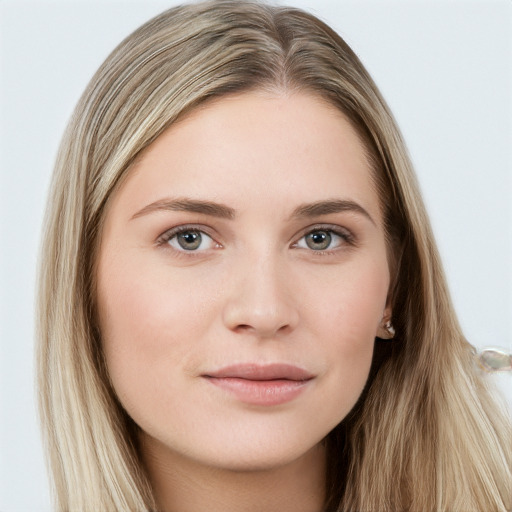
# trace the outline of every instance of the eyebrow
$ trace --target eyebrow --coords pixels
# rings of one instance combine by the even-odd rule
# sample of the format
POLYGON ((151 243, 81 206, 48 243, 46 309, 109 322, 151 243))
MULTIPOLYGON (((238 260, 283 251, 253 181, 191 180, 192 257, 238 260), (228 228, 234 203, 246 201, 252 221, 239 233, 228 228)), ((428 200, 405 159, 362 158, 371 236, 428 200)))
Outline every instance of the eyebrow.
MULTIPOLYGON (((134 214, 131 218, 134 219, 154 212, 163 211, 174 211, 191 212, 230 220, 235 218, 235 210, 229 206, 215 202, 188 198, 178 198, 176 199, 165 199, 154 202, 146 206, 134 214)), ((303 204, 297 207, 292 213, 291 218, 311 218, 331 214, 346 212, 355 212, 369 219, 375 226, 375 222, 369 213, 362 206, 352 200, 332 199, 303 204)))
POLYGON ((197 213, 225 219, 233 219, 235 215, 235 210, 225 205, 208 201, 185 198, 180 198, 176 199, 165 199, 154 202, 146 206, 132 216, 132 220, 147 214, 159 211, 179 211, 197 213))
POLYGON ((376 225, 374 220, 366 209, 365 209, 359 204, 351 200, 334 199, 332 200, 325 200, 301 205, 294 210, 291 217, 300 218, 310 218, 319 216, 344 212, 353 212, 362 215, 376 225))

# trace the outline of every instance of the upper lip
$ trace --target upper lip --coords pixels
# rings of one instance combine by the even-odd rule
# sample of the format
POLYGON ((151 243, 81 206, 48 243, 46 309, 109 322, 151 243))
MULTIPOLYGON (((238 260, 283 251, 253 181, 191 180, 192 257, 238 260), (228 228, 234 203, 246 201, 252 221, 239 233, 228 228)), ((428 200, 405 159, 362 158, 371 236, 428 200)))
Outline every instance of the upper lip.
POLYGON ((290 364, 277 363, 271 364, 256 364, 250 363, 248 364, 238 364, 227 366, 215 371, 206 373, 202 376, 214 378, 237 378, 249 380, 263 381, 268 380, 283 380, 304 381, 312 379, 314 375, 307 371, 297 366, 290 364))

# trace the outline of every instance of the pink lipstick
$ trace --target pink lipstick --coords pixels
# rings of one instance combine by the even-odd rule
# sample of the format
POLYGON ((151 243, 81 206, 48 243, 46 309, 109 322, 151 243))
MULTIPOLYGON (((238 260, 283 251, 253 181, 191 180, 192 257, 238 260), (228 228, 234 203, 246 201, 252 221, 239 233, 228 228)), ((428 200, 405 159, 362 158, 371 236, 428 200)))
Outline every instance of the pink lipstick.
POLYGON ((315 376, 299 367, 287 364, 271 364, 267 365, 247 364, 237 364, 239 365, 228 366, 214 372, 203 375, 209 382, 233 394, 241 401, 248 404, 264 406, 278 405, 291 401, 302 393, 315 376))

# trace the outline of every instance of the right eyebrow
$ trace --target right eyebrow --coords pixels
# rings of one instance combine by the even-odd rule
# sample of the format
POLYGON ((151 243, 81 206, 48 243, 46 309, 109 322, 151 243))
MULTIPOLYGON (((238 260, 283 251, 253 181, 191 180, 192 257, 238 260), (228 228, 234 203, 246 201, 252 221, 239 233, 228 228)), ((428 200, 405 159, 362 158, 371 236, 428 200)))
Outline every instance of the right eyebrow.
POLYGON ((159 211, 179 211, 196 213, 226 219, 233 219, 235 216, 235 210, 223 204, 207 201, 188 198, 178 198, 174 199, 164 199, 156 201, 146 206, 134 214, 131 219, 137 218, 147 214, 159 211))

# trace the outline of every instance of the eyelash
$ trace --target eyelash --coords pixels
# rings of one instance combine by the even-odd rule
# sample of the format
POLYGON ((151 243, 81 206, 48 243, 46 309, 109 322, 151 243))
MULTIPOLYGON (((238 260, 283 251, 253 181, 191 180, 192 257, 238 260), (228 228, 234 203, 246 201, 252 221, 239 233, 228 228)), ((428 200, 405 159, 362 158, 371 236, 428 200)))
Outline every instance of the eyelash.
POLYGON ((317 232, 326 232, 340 237, 343 241, 342 246, 332 249, 318 250, 308 249, 316 256, 326 256, 334 254, 338 251, 356 246, 356 239, 352 232, 345 228, 341 228, 340 226, 326 224, 328 225, 315 225, 307 227, 297 241, 292 244, 292 247, 296 247, 300 241, 310 234, 317 232))
MULTIPOLYGON (((182 233, 199 233, 207 236, 214 241, 218 248, 222 246, 217 242, 214 239, 207 231, 204 227, 199 226, 195 225, 181 225, 171 229, 163 233, 157 240, 157 246, 163 246, 169 243, 173 238, 182 233)), ((199 252, 194 250, 188 251, 184 250, 182 251, 174 249, 176 252, 183 253, 187 255, 193 255, 194 252, 199 252)), ((169 248, 173 249, 170 245, 169 248)))
MULTIPOLYGON (((169 245, 169 241, 181 233, 199 233, 207 236, 216 244, 216 248, 222 248, 222 245, 217 242, 207 231, 204 226, 190 225, 183 225, 170 229, 159 236, 156 242, 158 246, 164 246, 185 257, 193 257, 203 251, 191 250, 181 250, 174 248, 169 245)), ((298 248, 298 243, 308 235, 317 232, 323 232, 330 233, 343 239, 343 245, 347 244, 350 248, 356 245, 356 240, 353 234, 345 228, 331 225, 315 225, 304 229, 299 239, 290 246, 294 248, 298 248)), ((343 249, 343 247, 323 250, 317 250, 309 249, 309 251, 317 256, 329 255, 343 249)))

